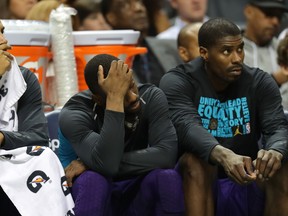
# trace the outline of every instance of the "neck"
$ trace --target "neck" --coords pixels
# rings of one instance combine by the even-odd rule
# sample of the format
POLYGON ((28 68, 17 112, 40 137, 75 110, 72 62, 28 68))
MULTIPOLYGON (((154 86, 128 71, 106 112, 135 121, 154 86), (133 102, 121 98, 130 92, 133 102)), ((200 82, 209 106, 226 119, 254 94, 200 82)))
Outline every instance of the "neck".
POLYGON ((205 69, 208 76, 208 78, 212 85, 214 90, 217 92, 221 92, 225 90, 228 86, 230 84, 221 79, 217 76, 214 75, 214 74, 205 63, 205 69))

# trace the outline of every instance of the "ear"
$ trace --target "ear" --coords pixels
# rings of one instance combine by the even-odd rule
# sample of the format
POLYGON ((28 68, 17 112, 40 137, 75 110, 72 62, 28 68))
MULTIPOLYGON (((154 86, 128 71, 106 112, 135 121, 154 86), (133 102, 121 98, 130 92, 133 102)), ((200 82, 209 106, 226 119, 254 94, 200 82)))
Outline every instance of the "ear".
POLYGON ((205 60, 203 61, 208 61, 208 50, 204 47, 200 46, 199 49, 200 56, 205 60))
POLYGON ((110 12, 106 14, 106 17, 107 21, 111 26, 115 26, 116 21, 117 22, 115 14, 116 13, 110 12))
POLYGON ((188 51, 187 53, 187 49, 182 46, 179 46, 178 49, 178 53, 181 59, 185 62, 186 62, 190 61, 188 51))
POLYGON ((247 20, 250 20, 253 15, 253 6, 249 5, 246 5, 244 9, 244 14, 247 20))

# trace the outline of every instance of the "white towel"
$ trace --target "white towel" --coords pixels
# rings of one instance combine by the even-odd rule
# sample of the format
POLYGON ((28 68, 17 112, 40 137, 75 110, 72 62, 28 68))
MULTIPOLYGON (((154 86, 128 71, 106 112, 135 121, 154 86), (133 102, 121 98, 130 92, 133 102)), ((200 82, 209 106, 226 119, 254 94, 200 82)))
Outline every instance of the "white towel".
POLYGON ((17 107, 18 101, 23 94, 26 90, 27 86, 25 81, 16 61, 15 56, 11 63, 11 67, 9 71, 8 71, 1 77, 0 82, 0 130, 13 131, 18 131, 18 126, 17 107))
POLYGON ((32 146, 28 147, 23 147, 8 151, 4 150, 0 150, 0 168, 1 172, 0 179, 0 185, 16 207, 22 216, 70 216, 75 215, 73 210, 74 206, 74 201, 67 185, 65 174, 60 162, 55 153, 49 147, 32 146))

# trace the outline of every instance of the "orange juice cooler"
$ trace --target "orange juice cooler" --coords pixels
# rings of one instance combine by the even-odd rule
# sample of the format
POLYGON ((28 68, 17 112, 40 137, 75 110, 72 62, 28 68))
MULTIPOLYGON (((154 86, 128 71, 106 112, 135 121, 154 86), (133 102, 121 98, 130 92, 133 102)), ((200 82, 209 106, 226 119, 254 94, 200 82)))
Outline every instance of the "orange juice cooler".
POLYGON ((85 82, 84 73, 84 69, 87 62, 97 54, 108 54, 113 55, 124 61, 131 67, 135 55, 140 54, 146 53, 147 49, 143 47, 136 47, 140 35, 140 31, 128 30, 107 30, 105 31, 81 31, 73 32, 74 46, 74 50, 76 62, 77 69, 78 83, 79 91, 86 90, 88 88, 85 82))
POLYGON ((43 101, 45 101, 46 95, 46 72, 48 65, 49 58, 51 57, 51 53, 49 52, 50 38, 50 34, 43 32, 35 32, 11 30, 12 31, 5 31, 5 37, 8 41, 12 48, 9 52, 14 55, 17 61, 18 65, 24 66, 32 71, 37 77, 41 86, 42 94, 43 101))

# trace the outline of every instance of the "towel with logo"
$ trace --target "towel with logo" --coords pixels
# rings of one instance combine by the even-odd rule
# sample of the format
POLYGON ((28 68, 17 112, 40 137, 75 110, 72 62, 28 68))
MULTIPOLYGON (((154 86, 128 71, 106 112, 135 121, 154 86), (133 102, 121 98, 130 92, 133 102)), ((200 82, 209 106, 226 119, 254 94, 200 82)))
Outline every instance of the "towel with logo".
POLYGON ((0 184, 4 191, 16 207, 21 215, 26 216, 71 216, 75 215, 73 210, 74 206, 74 202, 66 181, 65 173, 59 160, 55 153, 50 148, 41 146, 30 146, 28 147, 23 147, 12 150, 0 150, 0 168, 1 172, 0 179, 0 184))
POLYGON ((15 57, 11 62, 11 66, 10 70, 0 77, 0 130, 11 131, 17 131, 18 129, 17 105, 20 98, 24 93, 26 91, 27 85, 19 68, 15 57))

